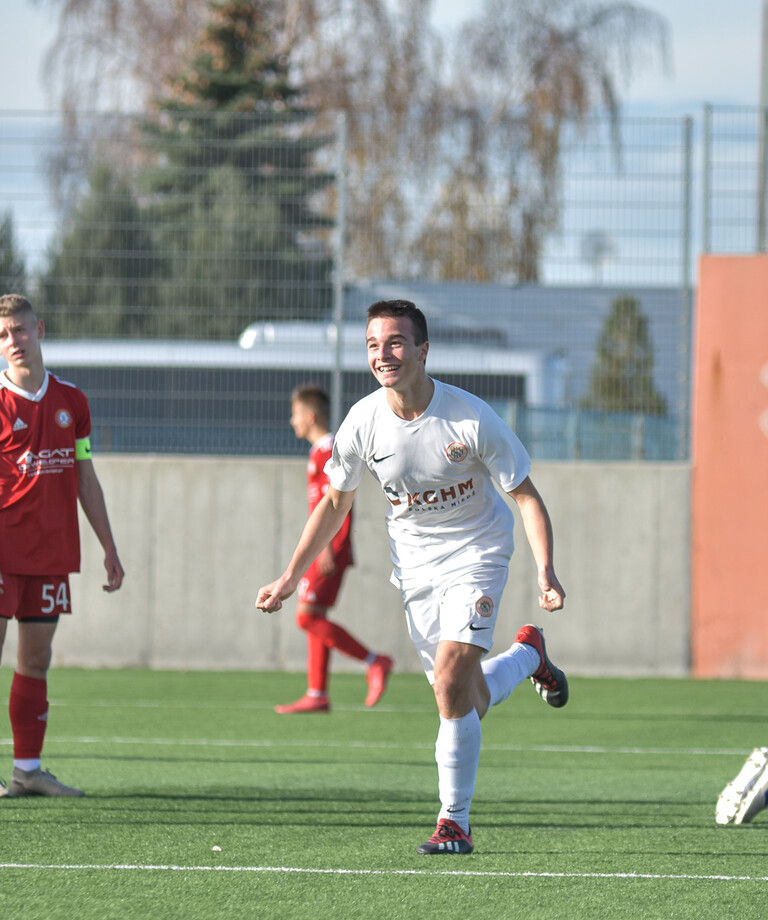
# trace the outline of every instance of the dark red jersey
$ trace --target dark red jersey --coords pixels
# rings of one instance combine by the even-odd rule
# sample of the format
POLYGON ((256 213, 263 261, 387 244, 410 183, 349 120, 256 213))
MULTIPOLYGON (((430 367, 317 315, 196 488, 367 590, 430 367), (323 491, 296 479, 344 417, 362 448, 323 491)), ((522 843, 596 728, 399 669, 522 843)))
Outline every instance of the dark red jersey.
MULTIPOLYGON (((328 476, 324 473, 325 464, 331 457, 333 445, 333 435, 329 433, 312 445, 309 455, 307 469, 307 479, 309 510, 310 515, 328 489, 329 483, 328 476)), ((333 539, 331 545, 337 565, 350 565, 353 561, 353 557, 351 541, 351 524, 352 512, 349 513, 339 531, 333 539)))
POLYGON ((45 381, 37 394, 31 394, 12 384, 5 375, 0 373, 0 572, 19 575, 53 575, 80 571, 80 546, 78 516, 78 478, 75 442, 90 437, 91 421, 88 401, 80 390, 47 371, 45 381))

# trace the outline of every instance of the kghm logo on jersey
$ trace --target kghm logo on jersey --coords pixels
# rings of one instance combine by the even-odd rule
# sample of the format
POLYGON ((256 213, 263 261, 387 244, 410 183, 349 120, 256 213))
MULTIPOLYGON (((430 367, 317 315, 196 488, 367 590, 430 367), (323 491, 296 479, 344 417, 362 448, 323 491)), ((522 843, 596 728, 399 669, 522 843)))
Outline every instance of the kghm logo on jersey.
POLYGON ((55 420, 58 426, 62 428, 67 428, 71 425, 72 421, 71 415, 67 409, 59 409, 55 414, 55 420))
POLYGON ((446 447, 446 454, 449 460, 456 463, 462 462, 468 456, 469 450, 465 445, 458 441, 454 441, 446 447))
MULTIPOLYGON (((427 488, 419 492, 405 492, 408 507, 417 510, 435 510, 448 507, 456 507, 475 495, 473 479, 471 478, 465 482, 439 488, 437 487, 427 488)), ((399 492, 388 486, 384 486, 384 492, 392 505, 401 505, 402 501, 399 492)))
POLYGON ((494 609, 494 603, 492 598, 484 594, 475 604, 475 609, 479 616, 486 618, 492 616, 494 609))

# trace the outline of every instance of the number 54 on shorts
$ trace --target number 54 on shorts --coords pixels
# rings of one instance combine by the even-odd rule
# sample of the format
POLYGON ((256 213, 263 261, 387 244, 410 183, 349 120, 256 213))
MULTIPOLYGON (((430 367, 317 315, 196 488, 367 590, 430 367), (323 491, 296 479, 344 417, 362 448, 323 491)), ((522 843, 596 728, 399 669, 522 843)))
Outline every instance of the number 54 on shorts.
POLYGON ((0 617, 24 620, 44 620, 71 613, 71 599, 68 575, 41 576, 33 575, 15 575, 2 573, 2 593, 0 593, 0 617))

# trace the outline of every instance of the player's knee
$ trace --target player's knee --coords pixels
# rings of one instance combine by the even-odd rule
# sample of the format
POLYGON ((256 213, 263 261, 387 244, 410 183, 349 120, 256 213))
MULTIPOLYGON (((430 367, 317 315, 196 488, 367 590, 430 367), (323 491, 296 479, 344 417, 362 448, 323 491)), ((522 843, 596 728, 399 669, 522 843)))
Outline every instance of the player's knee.
POLYGON ((474 707, 473 695, 470 687, 466 681, 459 680, 451 672, 450 673, 436 674, 433 689, 438 709, 441 715, 450 718, 459 717, 474 707))
POLYGON ((45 680, 49 671, 52 659, 52 653, 42 650, 37 652, 23 654, 19 653, 17 664, 17 671, 24 676, 40 680, 45 680))

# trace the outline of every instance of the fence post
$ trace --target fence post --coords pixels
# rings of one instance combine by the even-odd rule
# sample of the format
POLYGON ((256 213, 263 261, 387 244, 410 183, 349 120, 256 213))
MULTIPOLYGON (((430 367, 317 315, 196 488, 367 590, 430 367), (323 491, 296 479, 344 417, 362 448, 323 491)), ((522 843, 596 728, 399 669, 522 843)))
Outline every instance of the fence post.
POLYGON ((566 451, 564 459, 570 459, 577 460, 581 459, 581 424, 582 410, 578 408, 570 408, 566 417, 564 429, 565 433, 566 451))
POLYGON ((345 114, 341 111, 337 116, 336 123, 338 152, 336 171, 337 193, 337 222, 334 238, 333 314, 332 318, 335 334, 334 361, 331 380, 331 428, 336 431, 342 420, 343 390, 343 345, 344 291, 346 231, 347 127, 345 114))
POLYGON ((703 135, 702 150, 703 154, 702 173, 702 252, 706 254, 711 251, 711 147, 712 121, 712 106, 708 104, 703 107, 703 135))
POLYGON ((645 421, 645 415, 638 413, 633 416, 631 430, 631 454, 633 459, 639 461, 644 459, 644 443, 645 421))
POLYGON ((764 254, 768 249, 768 234, 766 230, 768 202, 768 106, 763 106, 760 110, 758 116, 760 126, 758 172, 758 222, 756 251, 764 254))
POLYGON ((693 120, 689 117, 684 120, 684 175, 682 281, 680 312, 680 345, 681 351, 679 363, 679 414, 678 459, 682 461, 689 455, 688 446, 690 428, 692 329, 692 263, 693 253, 691 228, 692 224, 692 142, 693 120))
POLYGON ((759 98, 759 126, 758 195, 758 230, 756 252, 761 253, 768 251, 768 236, 766 232, 766 210, 768 206, 768 102, 768 1, 764 0, 762 14, 761 47, 761 68, 759 98))

